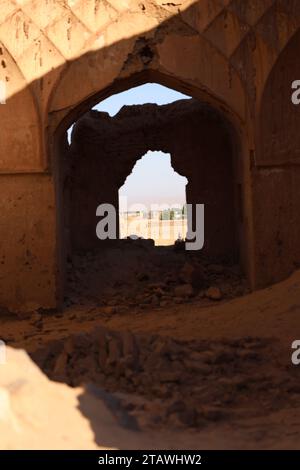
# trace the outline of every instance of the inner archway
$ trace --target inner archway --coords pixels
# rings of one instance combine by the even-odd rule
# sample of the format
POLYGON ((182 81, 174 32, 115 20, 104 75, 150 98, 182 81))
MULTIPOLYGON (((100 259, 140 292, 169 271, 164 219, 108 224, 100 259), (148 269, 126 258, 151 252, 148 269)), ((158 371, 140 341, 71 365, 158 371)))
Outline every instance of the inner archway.
MULTIPOLYGON (((100 325, 101 346, 105 357, 100 379, 95 379, 109 391, 136 393, 140 380, 129 385, 118 372, 124 363, 123 374, 130 370, 122 355, 127 346, 127 335, 124 343, 119 337, 106 330, 108 323, 116 332, 125 328, 134 329, 138 320, 148 325, 156 320, 156 314, 165 319, 166 325, 176 321, 177 308, 181 309, 183 317, 195 305, 201 309, 242 295, 248 290, 239 265, 240 257, 239 228, 243 221, 241 194, 241 184, 239 180, 236 149, 231 126, 221 113, 206 103, 184 97, 174 102, 163 104, 150 103, 125 105, 112 113, 102 110, 94 109, 80 117, 74 126, 70 145, 66 154, 64 205, 68 216, 64 218, 69 242, 68 284, 65 297, 65 309, 73 314, 81 308, 90 320, 100 325), (205 204, 205 242, 203 250, 187 251, 184 239, 165 247, 154 243, 153 236, 123 237, 119 226, 116 239, 98 239, 95 233, 97 222, 97 206, 107 204, 115 208, 117 215, 121 209, 119 191, 147 152, 156 152, 160 150, 168 158, 174 172, 186 178, 185 202, 194 208, 198 204, 205 204)), ((91 371, 84 369, 82 379, 84 382, 91 371)), ((140 362, 142 369, 146 363, 143 356, 140 362)), ((91 357, 89 347, 85 357, 91 357)), ((79 380, 72 376, 72 384, 79 380)), ((155 355, 151 349, 151 361, 155 355)), ((160 396, 154 391, 153 398, 160 396)), ((151 382, 157 383, 155 375, 151 382)))
MULTIPOLYGON (((171 278, 172 290, 179 282, 189 294, 182 298, 192 299, 210 286, 212 278, 214 284, 219 284, 218 297, 235 295, 244 292, 244 288, 233 289, 226 287, 226 272, 231 273, 231 266, 238 266, 240 251, 238 235, 241 219, 240 215, 236 150, 230 125, 220 113, 209 105, 157 84, 148 83, 128 90, 130 105, 126 104, 126 92, 108 98, 80 118, 73 127, 64 161, 66 165, 63 172, 65 176, 64 193, 66 247, 71 266, 68 277, 75 286, 74 292, 88 290, 93 298, 99 299, 99 292, 106 303, 116 302, 112 299, 115 284, 133 285, 137 278, 148 279, 158 284, 163 277, 171 278), (184 180, 184 194, 179 202, 169 199, 172 193, 169 181, 163 188, 165 192, 155 201, 167 205, 154 215, 158 218, 158 225, 179 226, 167 237, 149 233, 149 215, 151 220, 153 213, 143 214, 142 219, 147 229, 139 232, 132 228, 124 232, 124 226, 118 217, 120 210, 119 191, 147 152, 155 153, 159 150, 164 157, 165 163, 169 158, 169 170, 184 180), (195 232, 196 206, 200 204, 205 206, 204 247, 191 252, 185 251, 186 225, 195 232), (104 204, 109 205, 115 211, 116 227, 115 237, 98 237, 96 230, 99 219, 98 207, 104 204), (76 277, 91 262, 104 276, 95 275, 94 267, 83 282, 79 286, 76 277), (193 260, 204 268, 205 276, 194 265, 187 269, 199 272, 192 277, 179 274, 186 262, 193 264, 193 260), (151 250, 162 248, 165 244, 181 250, 171 268, 173 255, 162 250, 155 254, 151 250), (141 263, 140 253, 134 252, 138 247, 147 247, 150 264, 141 263), (122 273, 121 264, 110 277, 107 269, 116 263, 116 259, 124 261, 128 269, 122 273), (217 278, 206 266, 218 266, 217 278), (162 259, 165 255, 168 261, 163 268, 162 259), (155 93, 158 89, 160 93, 157 105, 155 93), (157 258, 157 266, 152 267, 152 261, 157 258), (170 275, 170 269, 176 271, 176 275, 170 275), (190 214, 185 209, 186 204, 191 210, 190 214), (177 204, 176 210, 168 206, 177 204), (169 200, 164 202, 163 194, 169 200), (228 268, 219 268, 225 264, 228 268), (155 273, 149 276, 148 271, 155 273)), ((145 188, 149 179, 145 173, 139 184, 145 188)), ((160 168, 153 164, 153 180, 160 168)), ((135 287, 129 294, 139 298, 135 287)), ((241 271, 238 267, 238 276, 241 281, 241 271)))

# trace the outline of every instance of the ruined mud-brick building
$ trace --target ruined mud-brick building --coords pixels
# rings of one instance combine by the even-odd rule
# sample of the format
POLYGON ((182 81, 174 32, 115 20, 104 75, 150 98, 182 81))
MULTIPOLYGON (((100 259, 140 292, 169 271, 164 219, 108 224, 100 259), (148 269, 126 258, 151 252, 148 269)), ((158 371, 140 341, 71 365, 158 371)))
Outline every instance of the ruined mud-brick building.
MULTIPOLYGON (((0 305, 13 310, 56 307, 62 295, 66 251, 65 247, 66 223, 63 200, 64 184, 64 163, 68 152, 66 130, 96 103, 112 94, 146 82, 157 82, 192 96, 208 110, 209 120, 199 119, 199 156, 187 164, 190 188, 198 188, 192 179, 207 165, 210 180, 217 188, 231 188, 234 200, 234 209, 230 215, 235 234, 232 238, 242 267, 252 288, 265 286, 286 277, 300 263, 300 245, 298 238, 300 227, 299 201, 300 197, 300 108, 291 103, 291 83, 300 78, 300 2, 296 0, 184 0, 168 2, 156 0, 0 0, 0 78, 6 86, 6 104, 0 104, 1 129, 0 146, 1 195, 0 274, 0 305), (210 151, 201 153, 201 137, 205 140, 204 147, 209 148, 208 139, 219 140, 221 123, 226 127, 231 150, 223 153, 224 162, 216 157, 214 165, 209 160, 210 151)), ((168 140, 167 150, 178 149, 172 140, 184 135, 184 130, 177 129, 168 140)), ((107 170, 99 158, 99 176, 107 170)), ((124 175, 120 171, 116 181, 120 183, 124 175)), ((229 209, 225 203, 216 212, 229 209)), ((183 158, 176 156, 179 166, 183 158)))

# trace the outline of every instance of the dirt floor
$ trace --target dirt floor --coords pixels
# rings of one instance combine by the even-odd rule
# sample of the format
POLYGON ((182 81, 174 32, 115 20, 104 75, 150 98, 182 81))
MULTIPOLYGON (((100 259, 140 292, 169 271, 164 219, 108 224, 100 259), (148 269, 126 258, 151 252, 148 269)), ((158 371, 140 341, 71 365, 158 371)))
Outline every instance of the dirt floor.
POLYGON ((300 448, 300 367, 291 364, 292 342, 300 337, 300 271, 295 272, 289 279, 271 287, 254 293, 249 293, 238 267, 223 260, 217 263, 184 251, 180 247, 154 248, 150 241, 129 241, 96 255, 92 253, 74 257, 68 266, 68 289, 63 310, 59 312, 35 312, 17 317, 5 316, 0 335, 10 346, 26 349, 50 379, 84 390, 78 399, 78 408, 92 427, 96 447, 139 448, 300 448), (102 411, 106 417, 106 430, 103 435, 102 411))

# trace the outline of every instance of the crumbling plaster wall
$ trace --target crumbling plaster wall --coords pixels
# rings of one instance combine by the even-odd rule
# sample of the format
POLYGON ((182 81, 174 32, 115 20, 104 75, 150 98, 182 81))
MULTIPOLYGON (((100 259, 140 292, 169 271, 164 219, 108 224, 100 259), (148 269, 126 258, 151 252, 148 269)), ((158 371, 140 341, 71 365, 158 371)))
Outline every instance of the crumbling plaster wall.
MULTIPOLYGON (((71 216, 69 233, 72 240, 71 246, 74 251, 82 251, 101 247, 101 242, 96 238, 95 228, 99 220, 96 216, 96 207, 102 203, 111 203, 118 211, 118 190, 132 171, 136 161, 149 150, 160 150, 171 155, 171 163, 175 171, 188 178, 187 191, 187 202, 191 204, 205 203, 205 242, 204 251, 211 256, 237 260, 237 229, 235 192, 238 176, 234 174, 234 162, 229 125, 214 109, 202 104, 196 99, 178 101, 164 106, 149 104, 134 106, 124 106, 115 117, 111 117, 106 113, 92 111, 82 117, 76 124, 72 133, 72 143, 64 161, 71 166, 67 179, 70 191, 71 216)), ((153 190, 155 193, 155 181, 153 181, 153 190)))
MULTIPOLYGON (((7 92, 6 104, 0 106, 1 233, 0 304, 15 310, 30 308, 34 306, 53 307, 59 302, 63 253, 58 183, 61 179, 58 173, 59 139, 71 123, 96 102, 114 92, 151 80, 168 85, 209 103, 222 111, 235 126, 241 140, 240 155, 243 177, 241 196, 246 228, 244 245, 247 273, 253 287, 262 286, 288 275, 299 260, 295 237, 299 222, 295 214, 298 197, 298 159, 294 160, 287 169, 285 157, 278 160, 279 148, 275 143, 266 161, 263 141, 268 136, 261 133, 265 115, 272 122, 276 122, 277 116, 264 114, 269 99, 265 91, 275 79, 274 68, 283 54, 282 64, 296 80, 298 61, 286 62, 285 57, 300 26, 300 5, 298 0, 183 0, 166 3, 159 0, 24 0, 4 0, 0 4, 0 79, 5 81, 7 92), (280 210, 270 196, 273 188, 279 192, 280 210), (294 223, 292 232, 282 227, 294 223), (278 251, 278 238, 283 249, 278 251)), ((278 109, 284 109, 285 93, 277 95, 278 109)), ((299 128, 300 113, 296 113, 292 128, 299 128)))

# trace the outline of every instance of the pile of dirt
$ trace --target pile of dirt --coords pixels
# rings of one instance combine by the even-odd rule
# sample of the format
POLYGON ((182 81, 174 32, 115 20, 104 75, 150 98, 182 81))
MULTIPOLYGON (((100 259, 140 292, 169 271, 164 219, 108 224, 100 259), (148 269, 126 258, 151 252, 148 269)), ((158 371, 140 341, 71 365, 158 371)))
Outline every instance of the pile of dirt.
POLYGON ((145 310, 155 307, 166 307, 182 303, 201 302, 205 305, 215 301, 228 300, 246 294, 249 290, 238 266, 227 260, 222 263, 208 258, 201 254, 178 249, 176 246, 164 247, 155 247, 151 240, 118 240, 101 251, 75 255, 68 261, 68 293, 65 299, 65 306, 83 304, 88 300, 106 308, 109 314, 128 310, 145 310))
POLYGON ((55 341, 32 354, 34 359, 51 379, 65 382, 72 386, 77 386, 89 383, 95 384, 107 391, 122 395, 122 405, 137 422, 139 426, 167 428, 202 428, 216 422, 231 423, 250 418, 267 416, 275 411, 296 407, 300 397, 299 373, 293 366, 288 367, 280 362, 278 341, 274 339, 247 337, 238 339, 182 341, 159 335, 134 335, 128 331, 119 332, 100 327, 91 332, 74 335, 63 341, 55 341))

